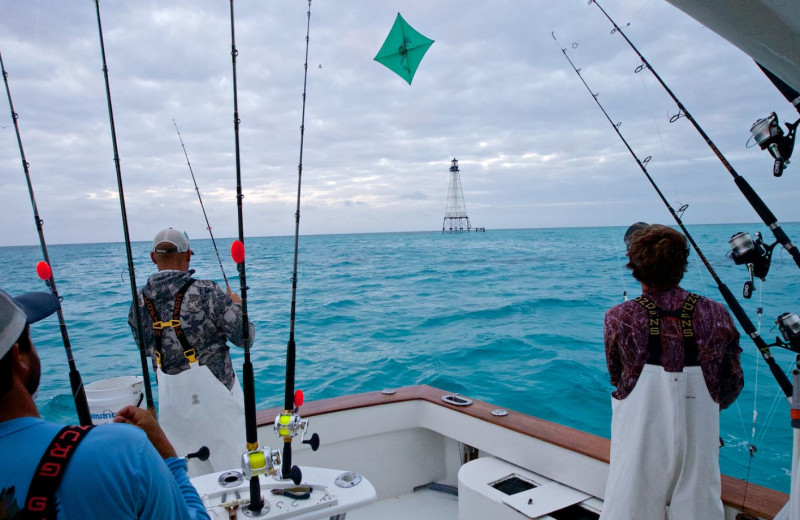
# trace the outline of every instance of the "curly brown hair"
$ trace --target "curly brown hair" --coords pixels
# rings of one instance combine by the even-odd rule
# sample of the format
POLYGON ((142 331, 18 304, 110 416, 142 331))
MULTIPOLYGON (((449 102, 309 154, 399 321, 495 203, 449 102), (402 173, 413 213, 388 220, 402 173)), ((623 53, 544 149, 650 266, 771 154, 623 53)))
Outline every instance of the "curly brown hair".
POLYGON ((653 290, 666 290, 678 285, 687 269, 688 263, 689 248, 686 238, 679 232, 669 227, 658 224, 653 224, 632 233, 628 255, 629 260, 627 267, 632 270, 633 277, 653 290))

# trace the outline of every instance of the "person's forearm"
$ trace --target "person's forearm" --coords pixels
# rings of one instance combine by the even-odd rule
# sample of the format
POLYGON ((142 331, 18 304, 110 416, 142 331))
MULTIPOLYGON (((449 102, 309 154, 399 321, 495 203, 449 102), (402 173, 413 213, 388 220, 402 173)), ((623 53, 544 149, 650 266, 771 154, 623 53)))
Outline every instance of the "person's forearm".
POLYGON ((186 472, 187 470, 186 460, 182 458, 170 457, 165 460, 180 490, 186 504, 192 514, 192 517, 198 520, 211 520, 196 489, 191 483, 186 472))

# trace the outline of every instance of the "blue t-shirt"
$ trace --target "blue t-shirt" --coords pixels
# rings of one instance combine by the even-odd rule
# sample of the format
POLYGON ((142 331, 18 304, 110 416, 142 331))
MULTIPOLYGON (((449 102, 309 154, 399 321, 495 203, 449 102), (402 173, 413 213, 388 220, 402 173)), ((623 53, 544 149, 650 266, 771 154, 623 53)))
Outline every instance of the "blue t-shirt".
MULTIPOLYGON (((112 519, 209 519, 198 493, 187 478, 185 460, 176 458, 162 459, 141 429, 127 424, 109 424, 95 427, 79 445, 68 465, 56 494, 59 519, 103 520, 112 519)), ((64 425, 32 417, 24 417, 0 423, 0 518, 12 518, 23 508, 33 474, 46 448, 64 425)))

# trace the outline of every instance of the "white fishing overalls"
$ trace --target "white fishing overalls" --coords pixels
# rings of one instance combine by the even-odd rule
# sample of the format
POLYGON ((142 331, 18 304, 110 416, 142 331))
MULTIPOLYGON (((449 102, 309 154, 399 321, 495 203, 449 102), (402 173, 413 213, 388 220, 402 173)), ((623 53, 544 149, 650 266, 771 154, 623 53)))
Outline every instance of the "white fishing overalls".
POLYGON ((697 359, 697 346, 692 327, 692 306, 689 295, 681 310, 672 312, 662 310, 642 295, 636 300, 649 311, 649 358, 631 393, 622 400, 612 398, 611 459, 601 520, 724 520, 724 512, 720 496, 721 488, 719 465, 719 406, 711 397, 697 359), (667 372, 660 364, 660 317, 680 318, 684 342, 685 362, 682 372, 667 372))
POLYGON ((193 281, 191 280, 177 292, 172 321, 165 323, 159 320, 151 303, 145 296, 145 302, 156 329, 156 349, 160 362, 162 328, 172 327, 184 350, 184 355, 189 363, 189 368, 177 374, 163 374, 159 361, 156 370, 158 385, 158 415, 159 423, 180 457, 196 451, 202 446, 207 446, 211 452, 207 462, 192 457, 188 462, 189 477, 241 467, 241 455, 245 452, 246 440, 244 416, 244 398, 241 386, 235 372, 232 390, 228 389, 205 365, 201 365, 180 326, 180 308, 186 291, 193 281))

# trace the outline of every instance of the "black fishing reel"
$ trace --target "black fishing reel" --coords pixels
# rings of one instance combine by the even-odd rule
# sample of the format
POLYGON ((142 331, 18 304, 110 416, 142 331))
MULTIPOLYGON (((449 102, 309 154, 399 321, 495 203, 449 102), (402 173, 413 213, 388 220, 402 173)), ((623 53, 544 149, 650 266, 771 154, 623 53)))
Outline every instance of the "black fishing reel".
POLYGON ((733 235, 729 241, 731 248, 729 255, 737 265, 746 265, 749 275, 749 280, 745 282, 743 289, 743 297, 749 299, 752 295, 755 289, 754 282, 754 277, 758 277, 763 281, 768 273, 771 263, 772 252, 777 242, 770 245, 764 244, 761 233, 755 232, 755 240, 747 233, 740 232, 733 235))
POLYGON ((786 313, 780 314, 776 320, 777 326, 783 337, 784 342, 782 342, 776 336, 776 344, 796 353, 800 353, 800 318, 796 313, 786 313))
POLYGON ((785 167, 789 164, 794 145, 796 128, 800 123, 800 119, 794 123, 785 123, 788 133, 784 135, 775 112, 773 112, 765 118, 757 120, 752 126, 750 130, 752 137, 757 143, 762 150, 768 150, 775 160, 773 167, 773 174, 777 177, 781 176, 785 167))

